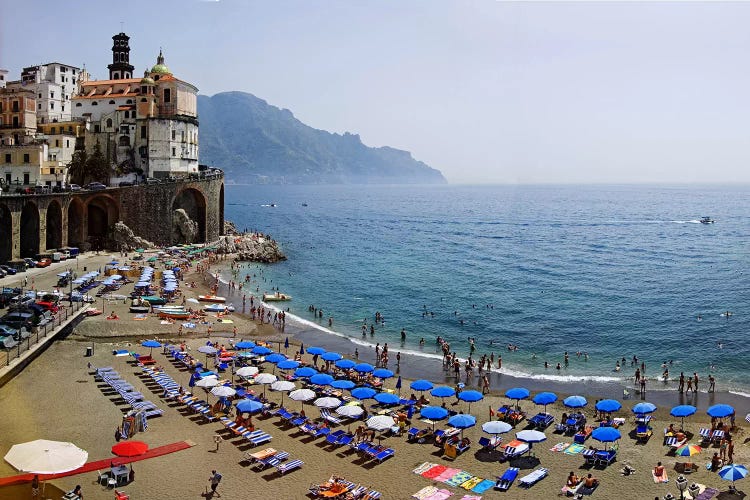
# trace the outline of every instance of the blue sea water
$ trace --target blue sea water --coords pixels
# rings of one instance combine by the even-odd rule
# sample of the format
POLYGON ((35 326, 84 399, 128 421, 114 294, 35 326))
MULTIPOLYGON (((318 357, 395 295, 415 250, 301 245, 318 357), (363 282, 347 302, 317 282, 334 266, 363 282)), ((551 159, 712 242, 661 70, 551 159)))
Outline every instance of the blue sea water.
POLYGON ((468 337, 476 337, 476 358, 485 353, 503 354, 503 371, 550 380, 616 380, 634 374, 629 361, 634 354, 646 362, 648 376, 661 375, 661 364, 671 359, 670 377, 696 372, 705 380, 712 369, 719 388, 750 393, 750 349, 747 341, 750 288, 747 275, 750 226, 750 187, 704 186, 227 186, 226 216, 240 227, 270 233, 282 246, 288 261, 242 270, 256 272, 260 293, 277 286, 294 298, 287 305, 292 315, 327 328, 329 315, 334 317, 333 330, 365 346, 388 342, 391 348, 436 357, 435 337, 446 338, 460 355, 469 355, 468 337), (385 326, 377 325, 374 337, 369 332, 376 310, 385 315, 385 326), (324 319, 313 319, 309 305, 324 309, 324 319), (571 352, 569 366, 558 371, 565 350, 571 352), (629 359, 621 372, 612 371, 620 357, 629 359), (717 223, 702 225, 697 220, 707 214, 717 223), (368 333, 363 338, 360 325, 367 319, 368 333), (399 341, 402 327, 408 334, 404 345, 399 341), (518 351, 508 352, 508 343, 519 345, 518 351), (574 354, 586 350, 589 360, 574 354))

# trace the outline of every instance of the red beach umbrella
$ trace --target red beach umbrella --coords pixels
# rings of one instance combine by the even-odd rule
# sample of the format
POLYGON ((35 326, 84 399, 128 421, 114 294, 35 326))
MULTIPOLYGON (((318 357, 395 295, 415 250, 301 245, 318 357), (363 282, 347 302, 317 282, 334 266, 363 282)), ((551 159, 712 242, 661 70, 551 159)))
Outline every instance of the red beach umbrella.
POLYGON ((146 443, 139 441, 125 441, 114 445, 111 449, 112 453, 118 456, 125 457, 129 457, 141 455, 148 451, 148 446, 146 443))

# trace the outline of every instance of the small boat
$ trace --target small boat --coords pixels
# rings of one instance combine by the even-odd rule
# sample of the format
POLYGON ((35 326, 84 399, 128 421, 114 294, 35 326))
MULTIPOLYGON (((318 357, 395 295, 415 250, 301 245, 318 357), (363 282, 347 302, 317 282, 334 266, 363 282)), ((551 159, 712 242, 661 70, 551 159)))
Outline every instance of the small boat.
POLYGON ((702 217, 699 222, 702 224, 711 224, 715 223, 715 221, 709 217, 707 216, 703 217, 702 217))
POLYGON ((233 305, 211 304, 203 307, 204 310, 208 312, 233 312, 235 309, 233 305))
POLYGON ((134 305, 129 307, 129 311, 132 313, 148 313, 151 309, 147 306, 136 306, 134 305))
POLYGON ((226 302, 226 298, 225 297, 210 295, 199 295, 198 298, 199 301, 204 302, 222 303, 226 302))
POLYGON ((292 300, 292 296, 277 292, 273 294, 263 294, 263 300, 267 302, 282 301, 288 301, 292 300))
POLYGON ((164 298, 156 296, 143 296, 142 295, 141 300, 148 302, 153 305, 159 305, 166 304, 167 300, 164 298))
POLYGON ((161 318, 184 319, 188 319, 191 313, 185 310, 159 310, 157 315, 161 318))

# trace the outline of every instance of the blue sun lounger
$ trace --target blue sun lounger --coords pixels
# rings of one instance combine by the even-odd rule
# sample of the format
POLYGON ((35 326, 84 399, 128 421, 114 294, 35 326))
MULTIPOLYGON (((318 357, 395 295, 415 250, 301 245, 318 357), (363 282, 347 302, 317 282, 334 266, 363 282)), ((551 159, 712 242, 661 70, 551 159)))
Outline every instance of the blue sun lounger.
POLYGON ((390 448, 387 449, 382 451, 374 455, 373 458, 377 460, 382 463, 385 459, 392 457, 395 453, 395 450, 394 450, 390 448))
POLYGON ((511 467, 505 471, 503 475, 498 477, 495 487, 496 490, 503 491, 507 491, 511 486, 517 477, 520 469, 516 467, 511 467))
POLYGON ((278 472, 282 475, 288 472, 301 467, 303 464, 303 460, 295 459, 288 462, 285 462, 275 466, 278 472))
POLYGON ((250 443, 254 446, 256 446, 263 443, 268 442, 272 440, 272 436, 269 434, 263 432, 259 435, 253 438, 249 439, 250 443))
POLYGON ((256 468, 260 470, 270 467, 275 467, 285 461, 289 456, 288 452, 283 451, 275 454, 271 456, 257 461, 257 465, 261 466, 256 468))

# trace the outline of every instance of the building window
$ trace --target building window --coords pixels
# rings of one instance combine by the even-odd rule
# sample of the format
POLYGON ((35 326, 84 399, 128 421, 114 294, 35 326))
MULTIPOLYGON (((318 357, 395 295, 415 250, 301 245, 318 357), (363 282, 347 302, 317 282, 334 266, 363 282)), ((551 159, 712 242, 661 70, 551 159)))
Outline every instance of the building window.
POLYGON ((92 104, 92 106, 98 106, 98 102, 97 101, 93 101, 92 104))
POLYGON ((6 181, 6 184, 10 185, 12 181, 12 175, 10 173, 6 173, 5 177, 6 181))
POLYGON ((40 111, 42 106, 40 102, 38 105, 38 111, 39 109, 40 111))
POLYGON ((77 104, 76 102, 76 107, 82 107, 82 103, 78 102, 77 104))
POLYGON ((55 142, 55 147, 59 147, 59 139, 56 139, 55 142))
POLYGON ((30 163, 30 157, 29 153, 24 153, 23 158, 23 162, 26 163, 30 163))
POLYGON ((171 93, 170 89, 164 89, 163 94, 165 103, 170 103, 171 101, 171 93))
POLYGON ((53 136, 56 132, 56 127, 51 127, 51 133, 53 136))
POLYGON ((17 101, 13 101, 12 106, 12 111, 15 112, 19 112, 19 102, 17 101))
POLYGON ((68 148, 70 147, 69 142, 69 141, 67 138, 66 140, 65 143, 66 141, 65 147, 68 148))
POLYGON ((172 156, 175 157, 176 155, 176 148, 173 147, 172 150, 172 156))
POLYGON ((119 79, 119 72, 115 72, 113 75, 113 79, 119 79))
POLYGON ((6 153, 5 156, 5 163, 11 163, 11 155, 10 153, 6 153))
POLYGON ((99 124, 95 124, 94 128, 94 132, 97 133, 99 133, 101 131, 100 126, 99 124))
POLYGON ((62 108, 63 113, 65 110, 65 106, 64 105, 61 106, 62 108))
POLYGON ((175 140, 176 138, 176 131, 174 130, 171 131, 171 136, 172 140, 175 140))
POLYGON ((54 99, 54 92, 50 92, 50 98, 53 99, 54 99))
POLYGON ((27 172, 23 174, 23 184, 26 185, 30 184, 30 174, 27 172))
POLYGON ((146 139, 147 137, 147 127, 145 126, 141 126, 140 133, 140 138, 142 139, 146 139))
POLYGON ((114 100, 110 100, 109 103, 110 105, 114 105, 115 103, 115 101, 114 100))
POLYGON ((128 99, 127 101, 126 99, 126 104, 131 104, 133 103, 132 99, 128 99))
POLYGON ((119 139, 119 145, 122 146, 130 146, 130 139, 128 135, 121 135, 119 139))
POLYGON ((113 127, 112 126, 112 119, 107 119, 106 123, 106 127, 109 128, 113 127))
POLYGON ((50 105, 50 109, 54 109, 54 102, 51 102, 50 105))
POLYGON ((141 102, 148 102, 148 99, 145 98, 141 98, 141 102))

